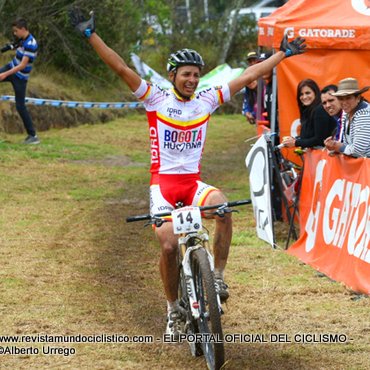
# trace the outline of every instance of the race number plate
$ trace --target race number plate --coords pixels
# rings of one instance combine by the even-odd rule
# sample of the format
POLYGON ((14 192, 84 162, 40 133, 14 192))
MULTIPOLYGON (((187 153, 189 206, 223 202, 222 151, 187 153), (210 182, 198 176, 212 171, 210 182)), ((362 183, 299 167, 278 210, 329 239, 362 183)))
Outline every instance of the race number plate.
POLYGON ((175 234, 179 234, 198 231, 202 229, 202 225, 201 214, 199 207, 188 206, 171 211, 173 225, 173 229, 175 234))

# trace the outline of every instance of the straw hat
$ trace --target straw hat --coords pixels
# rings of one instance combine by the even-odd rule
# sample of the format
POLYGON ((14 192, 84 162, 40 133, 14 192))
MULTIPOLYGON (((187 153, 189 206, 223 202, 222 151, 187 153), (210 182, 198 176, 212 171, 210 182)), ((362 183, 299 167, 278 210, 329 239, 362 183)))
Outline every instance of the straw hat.
POLYGON ((338 85, 338 88, 337 92, 330 93, 332 94, 330 95, 337 96, 346 96, 355 94, 357 95, 361 94, 366 91, 369 90, 370 86, 367 86, 361 89, 359 89, 358 82, 355 78, 348 78, 341 80, 338 85))

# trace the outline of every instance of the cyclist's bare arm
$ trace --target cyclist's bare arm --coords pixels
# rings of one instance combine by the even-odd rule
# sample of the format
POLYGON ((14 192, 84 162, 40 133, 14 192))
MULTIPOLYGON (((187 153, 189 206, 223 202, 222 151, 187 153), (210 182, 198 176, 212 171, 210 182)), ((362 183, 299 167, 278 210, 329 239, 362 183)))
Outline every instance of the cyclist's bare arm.
POLYGON ((135 91, 140 87, 141 79, 139 75, 135 73, 132 69, 128 67, 124 60, 112 49, 94 32, 89 39, 89 42, 101 59, 127 84, 131 91, 135 91))
POLYGON ((229 82, 230 94, 232 96, 238 92, 251 82, 268 73, 278 64, 285 58, 285 52, 279 51, 264 61, 247 68, 240 76, 236 78, 229 82))

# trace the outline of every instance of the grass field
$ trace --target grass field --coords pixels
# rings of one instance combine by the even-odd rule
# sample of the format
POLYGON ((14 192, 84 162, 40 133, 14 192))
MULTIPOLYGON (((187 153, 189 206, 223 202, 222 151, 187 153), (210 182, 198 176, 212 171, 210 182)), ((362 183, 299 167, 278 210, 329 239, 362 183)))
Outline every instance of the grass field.
MULTIPOLYGON (((138 224, 125 224, 125 216, 148 212, 149 156, 146 119, 144 115, 135 115, 106 124, 40 132, 41 146, 27 147, 20 145, 24 135, 1 135, 0 152, 0 238, 1 244, 0 265, 0 336, 9 335, 25 340, 21 343, 0 343, 0 369, 205 369, 204 358, 192 358, 186 344, 170 345, 161 341, 165 325, 165 300, 159 278, 158 265, 159 249, 151 230, 138 224), (156 343, 32 343, 33 338, 46 339, 46 335, 53 336, 104 335, 152 335, 156 343), (23 355, 5 354, 10 351, 24 351, 23 355)), ((252 209, 250 205, 234 216, 234 239, 226 275, 231 293, 223 318, 224 333, 241 334, 246 341, 253 336, 254 343, 239 341, 226 344, 226 369, 370 369, 370 306, 368 298, 354 300, 352 294, 340 284, 318 276, 313 269, 285 253, 282 249, 272 250, 268 245, 256 238, 252 209), (329 333, 347 336, 346 343, 320 343, 320 338, 329 333), (315 336, 315 343, 303 344, 298 341, 303 332, 315 336), (280 333, 280 343, 270 343, 280 333)), ((244 163, 245 156, 250 147, 244 140, 254 135, 255 128, 246 124, 241 116, 214 116, 209 129, 202 169, 204 181, 215 185, 224 190, 230 200, 249 198, 248 178, 244 163)))

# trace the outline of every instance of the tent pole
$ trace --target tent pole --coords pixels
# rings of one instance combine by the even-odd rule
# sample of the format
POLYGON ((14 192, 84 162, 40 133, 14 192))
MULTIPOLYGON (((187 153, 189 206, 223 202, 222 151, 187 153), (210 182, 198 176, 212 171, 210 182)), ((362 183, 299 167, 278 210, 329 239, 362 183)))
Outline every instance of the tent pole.
POLYGON ((272 144, 274 147, 276 142, 276 138, 279 134, 280 133, 275 131, 278 129, 276 122, 277 124, 277 85, 276 66, 273 70, 272 77, 272 91, 271 112, 271 120, 270 124, 271 132, 276 132, 277 135, 272 135, 272 144))

